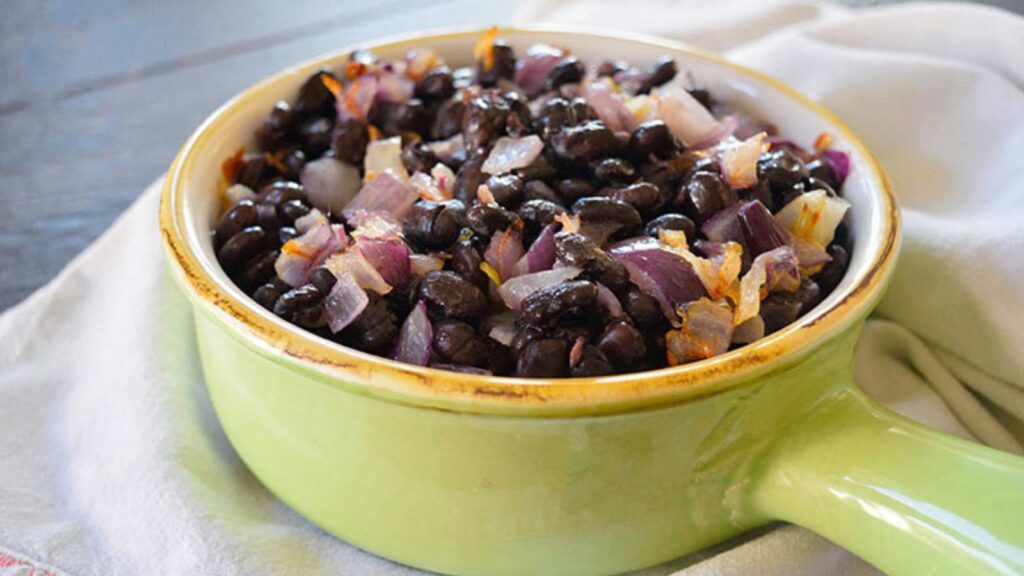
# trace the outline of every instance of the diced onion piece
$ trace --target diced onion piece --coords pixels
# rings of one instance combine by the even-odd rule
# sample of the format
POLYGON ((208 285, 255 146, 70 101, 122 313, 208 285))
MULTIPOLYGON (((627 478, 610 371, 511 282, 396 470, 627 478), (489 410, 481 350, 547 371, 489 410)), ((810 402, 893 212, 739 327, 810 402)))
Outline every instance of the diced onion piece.
POLYGON ((445 200, 433 177, 423 172, 416 172, 409 178, 409 183, 417 192, 420 198, 430 201, 440 202, 445 200))
POLYGON ((710 241, 718 243, 735 242, 745 245, 745 239, 742 226, 739 220, 738 213, 743 204, 736 202, 718 211, 701 225, 701 230, 710 241))
POLYGON ((669 320, 676 320, 676 309, 683 304, 706 296, 706 292, 700 279, 689 262, 679 255, 664 248, 657 240, 647 237, 641 237, 620 242, 610 247, 608 251, 609 255, 625 267, 631 281, 639 287, 641 291, 657 299, 662 311, 669 320))
POLYGON ((784 246, 762 254, 755 258, 750 268, 740 281, 739 295, 736 304, 734 318, 736 326, 759 314, 761 300, 774 288, 778 287, 786 291, 792 291, 799 287, 800 280, 797 259, 791 247, 784 246))
POLYGON ((828 149, 820 153, 821 157, 829 164, 837 181, 840 186, 844 183, 848 176, 850 171, 851 165, 850 155, 846 152, 838 150, 828 149))
POLYGON ((669 331, 666 335, 666 348, 668 363, 672 366, 713 357, 727 351, 733 337, 733 314, 728 305, 703 298, 685 304, 678 309, 681 320, 679 329, 669 331))
POLYGON ((432 142, 425 144, 426 148, 440 160, 445 163, 452 163, 455 157, 465 154, 463 134, 459 133, 445 140, 432 142))
POLYGON ((430 362, 431 351, 433 339, 433 328, 427 312, 426 305, 423 301, 419 301, 402 324, 394 349, 391 355, 392 359, 399 361, 422 366, 427 366, 430 362))
POLYGON ((399 238, 379 238, 363 237, 357 240, 356 245, 365 258, 389 285, 400 288, 406 285, 411 274, 410 259, 410 252, 407 244, 399 238))
POLYGON ((823 190, 816 190, 798 196, 775 215, 776 220, 794 236, 822 248, 826 247, 832 242, 836 228, 851 205, 843 198, 829 195, 823 190))
POLYGON ((664 122, 675 136, 688 147, 707 139, 719 130, 719 123, 706 108, 683 88, 679 87, 671 87, 657 90, 653 98, 656 102, 656 107, 653 111, 653 115, 664 122))
POLYGON ((544 147, 543 141, 535 134, 523 137, 514 137, 502 136, 495 143, 488 156, 481 167, 481 171, 488 174, 498 174, 507 173, 517 169, 524 168, 532 164, 540 154, 544 147))
POLYGON ((437 256, 426 254, 411 253, 409 257, 410 269, 411 273, 418 276, 423 276, 429 272, 441 270, 444 266, 444 260, 437 256))
POLYGON ((721 252, 709 258, 701 258, 689 252, 679 254, 691 264, 711 298, 717 300, 727 295, 732 289, 738 278, 742 265, 742 246, 734 242, 726 242, 722 247, 721 252))
POLYGON ((548 224, 530 246, 526 253, 515 265, 514 276, 548 270, 554 265, 556 257, 553 239, 557 228, 556 224, 548 224))
POLYGON ((333 333, 337 333, 353 322, 363 311, 367 306, 369 302, 368 296, 351 275, 346 273, 338 278, 324 302, 324 311, 328 326, 333 333))
POLYGON ((392 290, 392 286, 387 283, 381 275, 366 259, 358 247, 353 247, 345 251, 331 256, 324 265, 338 278, 348 274, 356 281, 359 286, 365 290, 372 290, 382 295, 387 294, 392 290))
POLYGON ((406 67, 405 72, 408 77, 417 81, 431 69, 443 65, 444 61, 435 50, 428 48, 415 48, 408 51, 405 57, 406 67))
POLYGON ((516 69, 514 78, 515 84, 522 88, 528 96, 534 96, 543 90, 547 76, 551 70, 565 55, 564 50, 544 44, 537 44, 528 48, 523 56, 516 63, 516 69))
POLYGON ((411 79, 403 73, 391 72, 384 72, 378 77, 375 99, 378 101, 392 103, 403 103, 409 100, 413 93, 414 85, 411 79))
POLYGON ((573 267, 563 267, 550 270, 517 276, 503 283, 498 289, 498 294, 507 307, 513 310, 519 310, 524 299, 537 290, 555 285, 578 276, 583 270, 573 267))
POLYGON ((759 133, 746 140, 726 147, 720 154, 719 161, 725 181, 734 189, 741 189, 750 187, 757 184, 757 163, 760 156, 770 147, 764 140, 766 133, 759 133))
POLYGON ((787 234, 773 217, 770 211, 758 200, 742 203, 737 214, 743 233, 746 245, 749 249, 750 256, 755 256, 786 244, 787 234))
POLYGON ((275 270, 278 276, 285 282, 294 287, 304 284, 314 269, 322 264, 328 257, 344 248, 349 242, 342 226, 323 224, 307 232, 299 237, 288 241, 282 246, 280 254, 275 262, 275 270))
POLYGON ((609 84, 610 80, 605 79, 592 82, 586 85, 583 96, 594 109, 598 116, 609 129, 618 132, 632 132, 637 125, 637 121, 632 112, 626 105, 621 95, 613 90, 609 84))
POLYGON ((517 329, 514 323, 502 323, 492 327, 488 334, 489 337, 505 346, 510 346, 517 333, 517 329))
POLYGON ((431 170, 431 175, 435 182, 440 193, 441 198, 444 200, 452 199, 456 180, 456 175, 445 163, 437 163, 431 170))
POLYGON ((327 218, 318 208, 313 208, 305 215, 296 219, 293 225, 300 234, 304 234, 310 230, 324 224, 330 224, 327 218))
POLYGON ((375 140, 367 145, 366 153, 364 159, 364 174, 369 175, 380 175, 384 173, 390 173, 404 180, 408 179, 408 172, 401 158, 401 137, 396 136, 391 138, 375 140))
MULTIPOLYGON (((336 106, 338 118, 343 121, 353 119, 365 125, 368 121, 369 112, 377 93, 377 78, 372 74, 364 74, 354 79, 343 91, 336 94, 336 106)), ((330 76, 322 76, 323 79, 330 76)))
POLYGON ((386 212, 395 219, 400 219, 419 197, 415 190, 404 181, 394 176, 389 172, 379 173, 373 180, 364 184, 356 196, 342 212, 343 216, 350 221, 361 211, 369 212, 380 211, 386 212))
POLYGON ((735 327, 732 338, 732 343, 737 344, 745 344, 753 342, 762 338, 765 334, 765 324, 761 316, 756 315, 735 327))
POLYGON ((338 160, 334 158, 321 158, 305 164, 300 172, 300 180, 312 205, 327 214, 340 214, 345 207, 355 196, 362 185, 362 181, 358 169, 350 164, 338 160))
POLYGON ((515 265, 525 253, 518 230, 511 228, 507 230, 497 232, 493 235, 484 254, 484 258, 498 273, 502 282, 514 276, 515 265))
POLYGON ((374 211, 370 212, 359 210, 348 220, 349 225, 355 227, 351 234, 353 238, 401 238, 401 225, 389 213, 381 211, 374 211))
POLYGON ((718 121, 718 125, 715 131, 702 140, 693 144, 691 148, 695 150, 700 150, 710 148, 717 145, 734 134, 737 130, 740 124, 739 116, 731 114, 718 121))

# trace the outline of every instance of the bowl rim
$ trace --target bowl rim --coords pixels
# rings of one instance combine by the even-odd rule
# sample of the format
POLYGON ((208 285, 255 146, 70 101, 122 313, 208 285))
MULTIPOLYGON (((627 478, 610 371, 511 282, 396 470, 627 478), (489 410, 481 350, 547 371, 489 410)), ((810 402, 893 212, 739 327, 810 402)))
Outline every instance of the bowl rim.
MULTIPOLYGON (((592 378, 530 379, 466 374, 402 363, 349 348, 314 335, 267 312, 248 296, 236 297, 227 277, 210 272, 199 257, 199 238, 189 232, 184 189, 191 166, 211 134, 259 92, 295 74, 307 74, 347 56, 355 47, 343 48, 284 69, 243 90, 211 114, 189 137, 170 167, 162 192, 159 221, 164 246, 174 274, 192 301, 210 313, 225 328, 242 336, 241 340, 248 348, 271 357, 327 385, 399 403, 463 412, 531 416, 566 416, 611 413, 692 400, 715 394, 762 375, 782 369, 802 359, 866 315, 878 301, 891 275, 900 242, 900 220, 889 179, 861 139, 832 112, 779 80, 684 43, 654 36, 571 26, 501 26, 501 33, 521 35, 540 34, 616 39, 683 53, 767 84, 816 114, 856 149, 870 175, 871 189, 879 198, 879 224, 870 231, 882 238, 857 277, 830 306, 817 308, 785 328, 755 342, 707 360, 657 370, 592 378)), ((479 35, 488 28, 469 27, 419 32, 360 44, 361 48, 409 48, 439 40, 479 35)))

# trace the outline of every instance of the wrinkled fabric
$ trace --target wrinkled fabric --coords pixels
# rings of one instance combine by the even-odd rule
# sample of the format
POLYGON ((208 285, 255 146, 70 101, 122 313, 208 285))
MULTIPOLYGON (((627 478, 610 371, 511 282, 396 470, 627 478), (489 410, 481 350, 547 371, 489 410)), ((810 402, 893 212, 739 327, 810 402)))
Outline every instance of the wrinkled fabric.
MULTIPOLYGON (((899 412, 941 430, 1020 454, 1024 437, 1024 235, 1024 162, 1024 59, 1024 20, 996 10, 960 5, 914 5, 858 12, 803 2, 690 2, 601 0, 596 2, 532 2, 521 17, 651 32, 686 40, 777 76, 838 113, 863 137, 891 175, 904 218, 906 243, 891 289, 864 331, 857 355, 856 380, 872 397, 899 412)), ((410 574, 419 572, 375 557, 321 532, 270 495, 238 459, 216 421, 200 373, 188 304, 166 273, 156 219, 160 183, 156 181, 110 229, 48 285, 0 317, 0 555, 19 559, 20 566, 0 567, 0 574, 28 573, 31 563, 52 574, 410 574)), ((874 568, 824 539, 798 527, 779 525, 642 573, 647 574, 874 574, 874 568)))

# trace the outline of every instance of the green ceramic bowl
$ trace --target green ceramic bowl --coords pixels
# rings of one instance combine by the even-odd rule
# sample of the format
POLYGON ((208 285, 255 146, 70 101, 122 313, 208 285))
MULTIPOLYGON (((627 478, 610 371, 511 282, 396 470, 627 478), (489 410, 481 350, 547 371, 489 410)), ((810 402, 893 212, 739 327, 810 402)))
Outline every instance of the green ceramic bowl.
MULTIPOLYGON (((474 376, 400 364, 319 339, 273 316, 246 297, 219 269, 208 234, 218 215, 220 163, 251 138, 275 100, 293 97, 300 83, 318 66, 340 67, 348 52, 340 52, 287 70, 243 92, 214 113, 190 138, 171 167, 161 205, 161 228, 171 266, 191 300, 204 373, 220 421, 238 453, 263 483, 291 507, 330 533, 381 556, 438 572, 468 574, 611 574, 662 563, 778 519, 809 527, 893 574, 1020 573, 1024 568, 1024 460, 929 430, 875 405, 853 386, 851 364, 860 329, 891 275, 899 243, 898 215, 886 177, 861 141, 834 115, 778 81, 678 43, 652 38, 572 31, 506 29, 501 33, 518 49, 539 41, 568 46, 585 59, 612 57, 644 63, 668 52, 721 98, 773 120, 785 134, 806 143, 825 130, 852 154, 853 170, 844 190, 851 203, 853 250, 847 278, 826 300, 794 324, 756 343, 706 361, 658 371, 592 379, 534 380, 474 376)), ((409 37, 370 46, 384 58, 399 57, 412 46, 432 46, 453 63, 465 63, 480 30, 409 37)))

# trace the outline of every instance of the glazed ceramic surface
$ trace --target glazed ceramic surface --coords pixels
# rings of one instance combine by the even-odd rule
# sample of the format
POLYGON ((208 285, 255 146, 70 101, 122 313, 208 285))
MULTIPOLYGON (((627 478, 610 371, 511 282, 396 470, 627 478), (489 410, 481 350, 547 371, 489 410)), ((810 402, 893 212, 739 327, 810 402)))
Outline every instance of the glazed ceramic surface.
MULTIPOLYGON (((233 285, 216 264, 208 234, 219 213, 219 164, 243 144, 253 145, 252 135, 275 100, 289 98, 316 67, 339 68, 347 51, 298 66, 253 87, 222 107, 188 141, 171 169, 161 208, 161 227, 173 271, 191 298, 205 377, 221 424, 241 457, 266 486, 296 510, 339 538, 399 562, 451 574, 610 574, 661 563, 779 518, 813 528, 893 574, 1018 573, 1024 571, 1024 460, 933 432, 871 404, 852 384, 852 357, 860 327, 884 289, 898 249, 898 217, 885 177, 860 141, 833 115, 774 80, 676 43, 655 39, 548 30, 503 30, 518 51, 538 41, 566 46, 586 60, 610 57, 643 63, 667 52, 722 100, 773 121, 785 135, 805 144, 830 131, 838 148, 851 151, 854 169, 843 190, 851 202, 852 258, 846 279, 826 300, 797 323, 758 342, 707 361, 640 374, 547 381, 487 378, 405 365, 347 349, 304 332, 260 308, 233 285)), ((451 64, 466 64, 479 30, 381 42, 372 49, 384 58, 396 58, 415 45, 436 48, 451 64)))

